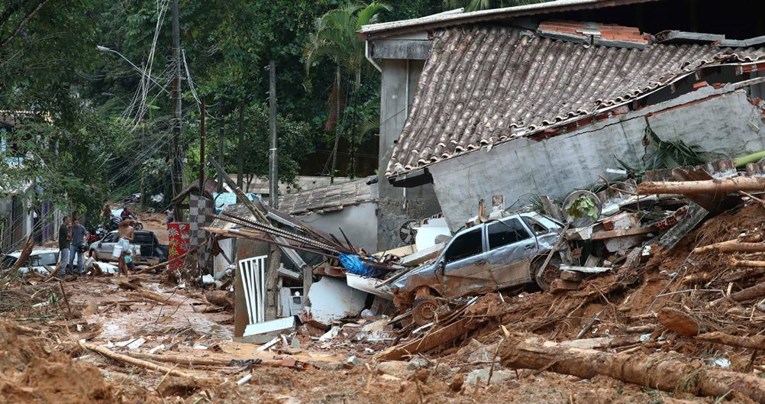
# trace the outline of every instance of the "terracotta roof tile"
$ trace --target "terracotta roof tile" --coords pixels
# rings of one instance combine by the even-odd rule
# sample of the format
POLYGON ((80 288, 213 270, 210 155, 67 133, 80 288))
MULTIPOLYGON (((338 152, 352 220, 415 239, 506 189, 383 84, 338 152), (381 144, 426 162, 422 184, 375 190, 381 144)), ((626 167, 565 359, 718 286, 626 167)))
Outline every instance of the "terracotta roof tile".
MULTIPOLYGON (((438 33, 420 79, 412 109, 392 154, 385 174, 390 176, 450 158, 457 154, 531 134, 575 117, 594 115, 605 109, 636 99, 708 64, 722 62, 732 63, 759 60, 765 56, 765 49, 721 49, 712 45, 646 45, 645 49, 585 45, 542 37, 531 31, 508 27, 450 28, 438 33)), ((637 40, 639 31, 602 25, 608 34, 629 32, 631 40, 637 40)))

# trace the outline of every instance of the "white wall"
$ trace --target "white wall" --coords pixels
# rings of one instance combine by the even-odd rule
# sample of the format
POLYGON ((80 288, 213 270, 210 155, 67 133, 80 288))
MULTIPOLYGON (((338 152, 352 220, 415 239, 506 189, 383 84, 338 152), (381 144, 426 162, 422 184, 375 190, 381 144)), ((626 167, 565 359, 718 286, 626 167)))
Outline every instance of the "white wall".
POLYGON ((377 251, 377 217, 376 212, 377 204, 370 202, 357 205, 344 207, 342 210, 320 214, 316 213, 297 217, 302 221, 311 226, 326 233, 334 234, 338 239, 344 242, 344 238, 338 228, 342 228, 344 232, 354 246, 355 247, 363 247, 367 252, 372 253, 377 251))

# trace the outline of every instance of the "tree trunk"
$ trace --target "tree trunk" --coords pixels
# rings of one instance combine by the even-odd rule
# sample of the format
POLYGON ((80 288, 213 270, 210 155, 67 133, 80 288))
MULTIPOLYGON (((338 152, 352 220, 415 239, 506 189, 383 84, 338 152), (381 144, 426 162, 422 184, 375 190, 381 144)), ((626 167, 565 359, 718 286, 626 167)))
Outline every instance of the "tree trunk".
POLYGON ((765 350, 765 336, 761 335, 757 335, 749 337, 744 337, 736 336, 720 332, 709 332, 696 336, 697 340, 722 344, 735 347, 739 347, 760 350, 765 350))
POLYGON ((624 354, 615 354, 586 349, 566 348, 557 343, 546 341, 536 337, 530 337, 516 334, 511 336, 501 344, 499 351, 502 365, 509 367, 544 370, 589 379, 599 375, 611 377, 619 380, 665 391, 681 391, 703 396, 719 397, 733 393, 734 397, 747 397, 757 402, 765 402, 765 379, 754 376, 706 366, 699 362, 675 355, 657 354, 648 356, 636 353, 624 354))
MULTIPOLYGON (((245 155, 244 157, 245 144, 244 146, 245 140, 244 130, 245 122, 245 104, 243 100, 239 106, 238 129, 238 141, 237 160, 238 158, 237 167, 237 185, 241 190, 243 185, 244 167, 244 163, 245 155)), ((248 192, 245 189, 244 192, 248 192)))
POLYGON ((753 177, 733 177, 735 178, 718 179, 695 181, 671 182, 644 182, 638 185, 638 195, 662 194, 681 194, 686 195, 690 194, 719 193, 723 193, 743 191, 765 191, 765 178, 753 177))
POLYGON ((334 183, 335 172, 336 166, 339 141, 341 133, 339 119, 341 112, 341 72, 339 63, 336 68, 336 75, 335 79, 336 91, 336 114, 335 135, 334 144, 332 152, 332 160, 330 172, 330 184, 334 183))
POLYGON ((82 348, 97 352, 114 360, 150 370, 156 371, 162 373, 181 377, 194 378, 195 375, 172 368, 170 368, 147 361, 116 353, 104 347, 88 343, 82 340, 79 343, 82 348))

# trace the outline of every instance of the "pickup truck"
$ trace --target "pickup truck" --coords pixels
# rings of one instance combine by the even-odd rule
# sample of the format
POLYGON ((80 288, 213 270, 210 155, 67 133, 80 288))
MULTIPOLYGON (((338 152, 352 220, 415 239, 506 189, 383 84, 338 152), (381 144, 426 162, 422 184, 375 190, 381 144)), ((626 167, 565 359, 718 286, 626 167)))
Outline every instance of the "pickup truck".
MULTIPOLYGON (((150 231, 141 230, 135 232, 131 246, 134 250, 133 261, 137 264, 146 264, 150 265, 166 261, 167 259, 167 246, 160 244, 155 234, 150 231)), ((97 260, 108 261, 117 261, 117 258, 113 257, 112 253, 119 240, 119 235, 117 231, 113 231, 108 233, 100 240, 90 244, 89 249, 91 256, 97 260)))

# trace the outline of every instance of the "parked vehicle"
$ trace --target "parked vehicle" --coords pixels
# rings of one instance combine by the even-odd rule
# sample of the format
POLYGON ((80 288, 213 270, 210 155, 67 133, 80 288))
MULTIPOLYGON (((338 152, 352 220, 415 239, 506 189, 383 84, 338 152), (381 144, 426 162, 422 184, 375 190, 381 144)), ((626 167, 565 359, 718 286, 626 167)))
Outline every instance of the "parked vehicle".
POLYGON ((452 238, 433 263, 415 269, 392 284, 390 288, 394 295, 394 302, 399 309, 412 307, 413 318, 417 324, 423 325, 433 321, 438 305, 437 297, 450 299, 470 295, 483 294, 522 284, 535 282, 544 290, 548 290, 552 281, 559 276, 560 257, 553 256, 548 264, 543 268, 545 260, 560 236, 563 227, 553 219, 534 213, 524 213, 512 215, 462 230, 452 238))
MULTIPOLYGON (((153 232, 149 231, 135 231, 133 242, 131 246, 133 257, 133 261, 137 264, 148 264, 162 262, 167 260, 167 251, 166 246, 161 245, 153 232)), ((96 260, 107 261, 116 261, 119 259, 112 255, 115 247, 119 240, 119 235, 117 231, 113 231, 108 233, 100 240, 91 244, 89 248, 90 253, 96 260)))
MULTIPOLYGON (((59 256, 59 249, 55 248, 41 248, 39 249, 33 249, 26 262, 19 269, 19 273, 28 273, 31 269, 38 273, 46 275, 50 272, 44 267, 47 266, 52 269, 55 269, 59 256)), ((5 255, 0 262, 0 267, 7 270, 13 267, 17 262, 21 255, 22 250, 18 250, 5 255)))

